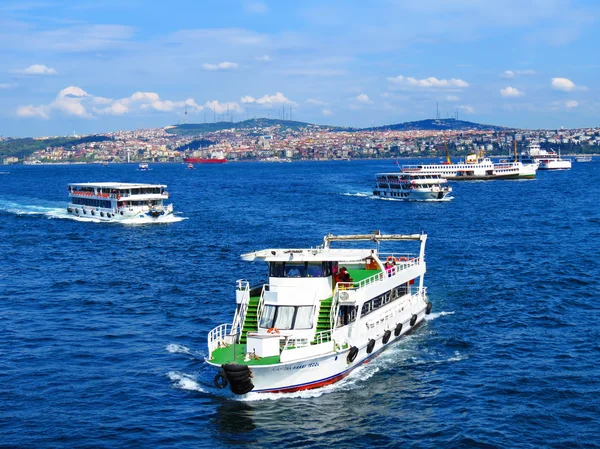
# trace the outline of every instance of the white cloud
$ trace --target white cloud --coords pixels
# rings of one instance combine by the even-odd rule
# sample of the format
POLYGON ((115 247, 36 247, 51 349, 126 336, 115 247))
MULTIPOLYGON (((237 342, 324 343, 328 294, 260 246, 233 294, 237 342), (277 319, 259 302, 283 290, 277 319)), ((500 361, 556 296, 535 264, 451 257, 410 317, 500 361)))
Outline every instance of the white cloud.
POLYGON ((457 107, 464 112, 470 114, 470 113, 474 113, 474 109, 472 106, 468 105, 461 105, 457 107))
POLYGON ((292 105, 298 104, 294 102, 285 97, 281 92, 277 92, 276 94, 272 95, 265 95, 262 97, 257 99, 251 96, 245 96, 241 98, 241 102, 245 104, 256 104, 268 107, 285 104, 292 105))
POLYGON ((500 90, 500 94, 504 97, 518 97, 524 95, 524 92, 519 90, 516 88, 509 86, 506 87, 501 89, 500 90))
POLYGON ((366 94, 362 93, 355 97, 355 99, 360 103, 367 104, 371 104, 372 102, 366 94))
POLYGON ((15 85, 17 84, 6 83, 0 83, 0 89, 10 89, 17 86, 15 85))
MULTIPOLYGON (((189 111, 201 111, 205 107, 197 104, 192 97, 182 101, 162 100, 156 92, 135 92, 131 96, 118 99, 113 99, 89 94, 81 88, 74 86, 69 86, 59 92, 55 100, 46 105, 32 105, 22 106, 17 109, 17 115, 21 117, 38 117, 47 119, 57 112, 83 118, 91 118, 95 116, 108 115, 120 116, 144 111, 171 112, 178 109, 183 110, 186 106, 189 111)), ((242 111, 236 103, 230 103, 230 111, 242 111)), ((210 105, 218 110, 220 106, 218 102, 214 102, 210 105)))
POLYGON ((469 87, 469 84, 463 80, 454 78, 450 79, 438 79, 434 77, 430 77, 425 79, 418 79, 411 77, 405 77, 400 75, 395 77, 388 77, 388 81, 393 84, 404 86, 422 88, 464 88, 469 87))
POLYGON ((579 104, 577 101, 573 100, 569 100, 565 102, 565 106, 569 109, 574 108, 580 105, 579 104))
POLYGON ((53 68, 47 67, 46 65, 38 64, 34 64, 24 69, 13 70, 13 73, 24 75, 57 75, 57 71, 53 68))
POLYGON ((324 108, 322 111, 323 116, 330 116, 332 115, 332 111, 330 109, 324 108))
POLYGON ((272 61, 272 59, 268 54, 267 56, 266 54, 261 56, 255 57, 255 60, 263 62, 268 62, 272 61))
POLYGON ((221 103, 216 100, 211 101, 207 101, 204 106, 217 114, 222 114, 228 112, 242 112, 242 108, 235 102, 229 102, 221 103))
POLYGON ((252 0, 246 0, 244 3, 244 8, 246 12, 254 14, 264 14, 268 13, 269 9, 266 3, 262 1, 252 0))
POLYGON ((446 96, 446 101, 453 102, 455 102, 459 100, 459 97, 454 95, 450 95, 446 96))
POLYGON ((570 80, 566 78, 552 78, 552 86, 554 89, 569 92, 575 89, 576 87, 574 83, 570 80))
POLYGON ((308 104, 318 106, 324 106, 328 104, 329 103, 323 102, 323 101, 311 98, 310 98, 305 102, 308 104))
POLYGON ((215 64, 207 63, 203 64, 203 68, 208 71, 227 70, 231 70, 236 69, 238 68, 238 64, 233 62, 222 62, 215 64))
POLYGON ((89 95, 82 89, 75 86, 69 86, 58 93, 54 101, 47 105, 33 106, 35 105, 22 106, 17 109, 17 115, 21 117, 40 117, 45 119, 49 118, 52 112, 57 111, 67 114, 83 118, 89 118, 92 116, 87 111, 82 102, 89 95))
POLYGON ((506 79, 512 79, 518 76, 531 76, 536 74, 535 70, 527 69, 525 70, 507 70, 500 74, 500 77, 506 79))

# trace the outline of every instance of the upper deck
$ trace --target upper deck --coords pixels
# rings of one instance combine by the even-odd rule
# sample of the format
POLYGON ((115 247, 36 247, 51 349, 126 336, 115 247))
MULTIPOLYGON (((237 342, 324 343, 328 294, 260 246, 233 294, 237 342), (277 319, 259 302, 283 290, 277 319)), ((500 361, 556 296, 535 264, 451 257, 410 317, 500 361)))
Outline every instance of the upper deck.
POLYGON ((107 182, 101 183, 69 183, 68 189, 71 196, 95 197, 120 199, 125 198, 135 197, 142 200, 147 199, 164 199, 168 198, 168 194, 165 190, 167 186, 162 184, 149 184, 129 183, 107 182))

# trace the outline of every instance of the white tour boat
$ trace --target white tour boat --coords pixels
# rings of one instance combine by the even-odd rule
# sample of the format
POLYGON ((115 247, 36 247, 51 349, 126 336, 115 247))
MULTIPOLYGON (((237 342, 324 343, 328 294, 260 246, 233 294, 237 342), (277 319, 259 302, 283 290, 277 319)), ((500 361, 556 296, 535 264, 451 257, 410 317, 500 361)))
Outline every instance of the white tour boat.
POLYGON ((529 162, 538 164, 538 170, 558 170, 571 169, 572 165, 572 161, 569 159, 563 159, 560 155, 553 151, 548 151, 540 147, 539 143, 535 142, 531 142, 528 147, 528 151, 522 154, 522 162, 529 162))
POLYGON ((208 333, 208 363, 218 369, 214 381, 216 387, 225 388, 228 384, 234 394, 274 392, 291 392, 321 387, 343 379, 355 368, 369 361, 421 323, 431 310, 423 283, 426 267, 424 255, 427 236, 423 234, 403 235, 383 235, 378 233, 361 235, 325 236, 323 245, 308 249, 267 249, 241 255, 244 261, 265 261, 269 269, 268 283, 252 287, 245 279, 237 281, 236 299, 237 307, 232 323, 222 324, 208 333), (379 252, 380 242, 407 241, 418 247, 418 254, 379 252), (376 243, 376 249, 330 248, 333 241, 344 242, 368 241, 376 243))
POLYGON ((68 187, 70 201, 67 208, 68 213, 75 216, 103 221, 119 221, 131 219, 141 219, 151 222, 161 221, 165 217, 174 213, 172 204, 165 205, 164 201, 168 199, 169 195, 166 190, 167 185, 155 184, 121 183, 115 182, 102 182, 100 183, 70 183, 68 187))
POLYGON ((138 165, 138 169, 141 171, 147 171, 149 170, 149 166, 148 163, 141 163, 138 165))
POLYGON ((530 164, 517 161, 496 163, 487 157, 480 158, 477 154, 469 154, 465 160, 458 163, 451 163, 449 162, 438 164, 406 165, 401 168, 401 172, 406 173, 414 173, 429 174, 436 173, 449 180, 482 180, 505 179, 530 179, 535 177, 537 165, 532 163, 530 164))
POLYGON ((431 174, 415 173, 407 172, 409 173, 381 173, 376 175, 376 188, 373 192, 374 195, 384 198, 409 201, 449 201, 454 197, 448 196, 453 189, 447 185, 447 180, 440 175, 435 173, 431 174))
POLYGON ((591 162, 592 160, 592 156, 590 155, 583 155, 579 156, 576 156, 575 158, 576 162, 591 162))

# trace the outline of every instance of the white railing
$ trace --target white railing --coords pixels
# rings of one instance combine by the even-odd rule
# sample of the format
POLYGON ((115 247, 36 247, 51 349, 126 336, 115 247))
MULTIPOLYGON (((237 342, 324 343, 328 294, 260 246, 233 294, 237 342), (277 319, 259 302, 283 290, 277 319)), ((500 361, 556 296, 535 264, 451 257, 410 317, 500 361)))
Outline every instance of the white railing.
POLYGON ((330 330, 325 330, 327 331, 322 331, 318 333, 316 333, 314 338, 315 344, 320 344, 328 342, 332 340, 332 331, 330 330))
POLYGON ((236 312, 232 325, 232 329, 235 330, 238 335, 241 336, 241 331, 244 323, 250 300, 250 293, 249 282, 242 279, 236 281, 237 283, 237 291, 242 291, 243 293, 242 299, 236 312))
POLYGON ((209 332, 208 336, 208 340, 209 360, 212 356, 212 352, 220 347, 223 347, 224 345, 231 344, 234 336, 232 333, 233 329, 231 324, 221 324, 209 332))
POLYGON ((264 308, 264 294, 268 286, 268 284, 264 284, 261 291, 259 302, 257 306, 257 327, 260 327, 260 322, 263 306, 264 308))

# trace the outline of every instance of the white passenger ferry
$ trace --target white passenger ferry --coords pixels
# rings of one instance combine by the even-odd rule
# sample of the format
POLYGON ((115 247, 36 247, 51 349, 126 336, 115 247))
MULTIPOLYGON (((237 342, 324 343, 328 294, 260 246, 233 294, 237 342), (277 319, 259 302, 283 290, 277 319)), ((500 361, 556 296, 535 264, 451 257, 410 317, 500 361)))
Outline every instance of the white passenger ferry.
POLYGON ((530 179, 535 177, 537 165, 533 163, 529 164, 517 161, 515 162, 505 162, 495 163, 488 157, 480 158, 475 154, 469 154, 465 161, 457 163, 428 164, 416 165, 406 165, 401 168, 402 173, 416 173, 429 174, 436 173, 449 180, 482 180, 505 179, 530 179))
POLYGON ((407 173, 381 173, 376 175, 376 188, 373 192, 374 195, 383 198, 408 201, 449 201, 454 198, 449 195, 453 189, 447 185, 447 180, 439 174, 433 174, 413 173, 409 172, 407 173))
POLYGON ((528 150, 522 154, 522 161, 527 162, 536 163, 539 170, 560 170, 571 169, 572 165, 572 160, 561 158, 560 154, 553 151, 548 151, 540 147, 539 143, 535 142, 531 142, 528 147, 528 150))
POLYGON ((151 222, 161 221, 174 212, 172 204, 165 205, 164 201, 170 196, 166 190, 167 185, 108 182, 102 183, 70 183, 68 187, 70 201, 67 208, 67 212, 75 216, 103 221, 120 221, 134 219, 151 222))
POLYGON ((369 361, 420 324, 431 310, 423 283, 426 270, 424 254, 427 236, 423 234, 403 235, 384 235, 377 233, 361 235, 325 236, 323 245, 308 249, 267 249, 241 255, 244 261, 265 261, 269 269, 268 283, 251 287, 246 280, 238 280, 236 294, 237 308, 232 322, 218 326, 208 334, 208 354, 206 361, 217 369, 214 382, 219 389, 228 386, 234 394, 244 394, 251 392, 290 392, 321 387, 343 379, 355 368, 369 361), (389 241, 410 241, 419 251, 415 254, 403 252, 379 252, 380 243, 389 241), (344 242, 371 241, 376 248, 330 248, 333 241, 344 242))

